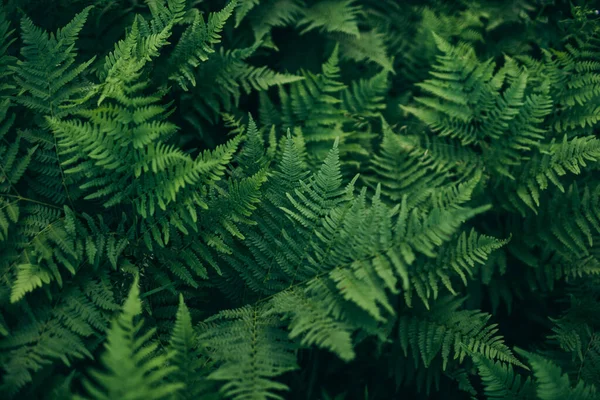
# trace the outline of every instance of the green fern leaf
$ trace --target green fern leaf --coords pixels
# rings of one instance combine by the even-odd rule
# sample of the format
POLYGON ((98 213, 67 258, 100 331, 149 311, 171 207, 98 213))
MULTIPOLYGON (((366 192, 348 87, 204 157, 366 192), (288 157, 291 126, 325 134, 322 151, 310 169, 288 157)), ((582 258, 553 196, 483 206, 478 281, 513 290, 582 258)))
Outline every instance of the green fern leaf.
POLYGON ((151 329, 146 333, 141 332, 142 323, 136 322, 135 318, 142 312, 142 305, 139 296, 138 278, 136 277, 124 305, 121 315, 114 319, 108 332, 107 337, 106 349, 101 359, 106 371, 94 370, 89 373, 93 380, 84 380, 84 386, 93 399, 112 399, 116 398, 139 399, 162 399, 185 387, 183 383, 164 383, 163 379, 171 374, 177 369, 173 366, 166 366, 169 356, 157 352, 158 344, 149 342, 155 330, 151 329))

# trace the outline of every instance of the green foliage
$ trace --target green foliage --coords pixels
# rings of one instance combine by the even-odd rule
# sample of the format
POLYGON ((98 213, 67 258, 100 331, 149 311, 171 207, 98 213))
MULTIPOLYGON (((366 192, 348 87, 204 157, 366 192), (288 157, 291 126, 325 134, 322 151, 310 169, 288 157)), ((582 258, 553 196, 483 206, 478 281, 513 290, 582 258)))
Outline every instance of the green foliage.
POLYGON ((60 29, 55 33, 49 34, 38 27, 26 16, 21 21, 22 40, 24 45, 21 49, 21 55, 23 59, 18 61, 14 69, 15 75, 15 82, 20 89, 16 101, 35 111, 40 115, 49 115, 59 118, 64 115, 59 105, 86 88, 75 81, 93 61, 93 58, 79 65, 74 65, 76 56, 75 42, 88 17, 90 10, 89 6, 74 17, 69 24, 60 29))
POLYGON ((314 29, 319 29, 330 32, 342 32, 354 36, 358 36, 359 34, 356 17, 360 10, 360 6, 355 5, 353 0, 346 0, 340 1, 330 0, 326 0, 317 3, 303 12, 305 16, 297 23, 301 26, 306 25, 301 32, 302 34, 314 29))
POLYGON ((398 328, 400 344, 406 356, 410 349, 416 365, 421 360, 426 367, 430 365, 434 357, 441 353, 443 369, 445 369, 452 354, 454 359, 458 359, 462 361, 469 352, 477 353, 489 360, 496 359, 518 365, 522 365, 503 342, 502 338, 494 335, 497 331, 495 324, 487 325, 490 316, 477 310, 458 310, 461 301, 451 300, 453 301, 441 301, 439 306, 434 310, 423 315, 407 316, 400 318, 398 328))
POLYGON ((220 364, 218 369, 210 374, 207 378, 226 382, 221 389, 225 396, 236 399, 263 398, 284 399, 274 392, 288 389, 285 385, 269 379, 296 368, 293 347, 284 331, 280 329, 280 319, 267 308, 258 306, 223 311, 206 321, 206 326, 200 328, 202 333, 200 339, 204 345, 211 350, 211 357, 220 364), (211 321, 220 321, 213 325, 211 321))
POLYGON ((418 399, 597 399, 600 382, 600 137, 600 18, 590 2, 554 0, 360 0, 6 0, 0 10, 0 388, 6 399, 418 399))
POLYGON ((515 373, 512 365, 503 363, 499 361, 495 362, 484 357, 478 356, 473 357, 483 384, 485 388, 485 394, 488 399, 509 399, 513 400, 522 399, 535 399, 535 387, 530 378, 523 379, 521 375, 515 373))
POLYGON ((236 1, 232 1, 222 10, 216 13, 211 12, 207 24, 200 13, 196 14, 193 21, 186 29, 170 56, 168 71, 174 71, 168 78, 172 80, 176 80, 182 87, 187 91, 186 80, 190 82, 192 86, 196 86, 196 82, 195 75, 192 68, 198 67, 200 63, 208 60, 210 54, 214 52, 213 45, 220 43, 220 33, 236 5, 236 1))
POLYGON ((114 318, 107 332, 106 345, 106 351, 102 356, 101 361, 106 371, 95 370, 90 372, 90 377, 96 382, 84 381, 84 386, 93 399, 109 399, 116 398, 139 399, 147 398, 154 399, 162 399, 183 388, 184 384, 180 382, 166 384, 161 381, 177 368, 166 366, 169 356, 165 354, 156 354, 159 344, 149 342, 155 331, 151 329, 146 332, 142 332, 143 320, 137 321, 136 317, 142 312, 142 306, 139 296, 138 278, 136 277, 119 316, 114 318))

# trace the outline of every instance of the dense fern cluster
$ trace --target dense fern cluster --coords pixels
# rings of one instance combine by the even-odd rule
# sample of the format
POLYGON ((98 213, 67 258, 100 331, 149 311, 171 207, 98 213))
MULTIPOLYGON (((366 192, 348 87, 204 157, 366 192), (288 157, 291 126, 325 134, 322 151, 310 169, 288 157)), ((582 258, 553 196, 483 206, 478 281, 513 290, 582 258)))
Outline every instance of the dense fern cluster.
POLYGON ((0 9, 0 360, 3 399, 495 399, 600 399, 600 238, 600 18, 590 2, 554 0, 360 0, 6 0, 0 9))

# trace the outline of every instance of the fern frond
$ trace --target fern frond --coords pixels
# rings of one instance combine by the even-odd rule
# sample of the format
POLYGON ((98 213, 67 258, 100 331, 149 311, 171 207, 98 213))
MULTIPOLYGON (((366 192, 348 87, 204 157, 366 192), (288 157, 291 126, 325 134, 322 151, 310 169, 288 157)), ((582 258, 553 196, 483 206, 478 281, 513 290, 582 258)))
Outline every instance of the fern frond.
POLYGON ((388 55, 388 51, 385 45, 384 34, 373 29, 372 31, 362 32, 358 35, 338 35, 336 38, 340 45, 340 53, 343 59, 349 59, 359 63, 365 61, 373 63, 379 66, 386 72, 394 72, 394 59, 388 55))
MULTIPOLYGON (((196 85, 196 78, 193 69, 208 59, 210 54, 214 53, 214 45, 219 43, 221 39, 220 35, 226 22, 233 12, 237 4, 237 0, 229 2, 221 11, 209 14, 207 23, 200 13, 196 15, 194 20, 183 33, 179 41, 170 56, 167 69, 171 72, 169 79, 174 80, 186 91, 188 81, 194 88, 196 85)), ((249 2, 245 1, 238 6, 241 7, 249 2)), ((235 14, 237 19, 239 14, 235 14)))
POLYGON ((380 116, 381 111, 387 107, 383 102, 385 93, 387 92, 389 86, 388 75, 388 71, 383 71, 368 79, 361 79, 357 81, 353 81, 351 86, 344 91, 342 97, 344 108, 354 115, 357 115, 364 118, 371 118, 380 116))
POLYGON ((273 86, 282 85, 302 80, 302 77, 287 73, 281 73, 266 67, 255 67, 246 61, 257 49, 257 43, 253 46, 229 51, 222 50, 212 55, 198 70, 197 75, 200 79, 195 93, 185 97, 193 103, 193 112, 212 123, 216 123, 216 118, 222 111, 229 112, 238 104, 243 93, 249 94, 253 91, 261 92, 273 86))
POLYGON ((308 9, 304 11, 304 17, 298 22, 298 26, 303 27, 301 33, 305 33, 315 29, 317 29, 328 32, 340 32, 355 36, 360 36, 357 21, 357 14, 361 12, 361 7, 355 4, 355 0, 325 0, 317 3, 308 9))
POLYGON ((150 339, 155 332, 155 328, 142 333, 143 320, 137 323, 136 318, 142 311, 142 305, 139 296, 138 278, 136 275, 133 285, 125 302, 121 314, 113 320, 107 334, 106 349, 101 359, 106 371, 94 370, 90 371, 91 380, 84 380, 83 385, 93 399, 129 398, 134 399, 160 399, 173 394, 184 387, 184 383, 165 383, 163 380, 175 371, 176 367, 166 365, 170 356, 158 352, 158 343, 151 343, 150 339))
POLYGON ((205 346, 211 350, 212 358, 219 363, 219 367, 208 378, 219 381, 226 381, 220 390, 227 396, 237 400, 253 398, 264 399, 284 399, 278 392, 289 390, 286 385, 273 381, 272 378, 297 368, 294 353, 294 347, 281 327, 280 318, 265 305, 247 306, 240 309, 223 311, 201 324, 199 340, 205 346))
POLYGON ((305 7, 303 0, 268 0, 267 4, 255 9, 249 17, 252 28, 254 32, 255 41, 262 41, 265 46, 273 47, 276 51, 277 48, 273 42, 271 31, 276 27, 293 26, 302 15, 305 7))
POLYGON ((116 306, 112 289, 106 286, 106 274, 102 273, 97 277, 84 273, 77 276, 72 284, 66 285, 61 293, 55 297, 52 306, 45 300, 32 299, 28 302, 22 301, 12 306, 7 306, 3 311, 20 316, 18 323, 11 326, 11 335, 0 339, 0 348, 3 352, 2 357, 5 371, 1 387, 8 398, 18 397, 19 393, 24 396, 23 387, 31 382, 41 370, 62 363, 70 367, 76 359, 91 358, 89 338, 102 334, 108 326, 109 319, 116 306))
POLYGON ((260 0, 241 0, 235 10, 235 27, 237 28, 248 13, 258 5, 260 4, 260 0))
POLYGON ((483 357, 511 363, 520 366, 524 366, 513 354, 511 350, 505 345, 502 337, 497 335, 498 329, 496 324, 487 325, 491 315, 475 310, 457 310, 463 300, 444 301, 442 305, 438 304, 431 312, 418 316, 400 316, 398 324, 399 339, 405 354, 410 350, 416 366, 420 361, 427 367, 435 357, 441 353, 444 370, 452 356, 461 363, 467 355, 467 351, 479 354, 483 357))
POLYGON ((587 167, 589 162, 596 163, 600 158, 600 141, 594 137, 577 137, 570 140, 564 135, 562 142, 553 141, 548 145, 543 147, 540 154, 537 154, 523 167, 515 195, 510 196, 513 204, 517 201, 516 197, 535 213, 540 203, 540 192, 547 189, 550 182, 562 192, 566 191, 559 178, 568 174, 580 174, 583 168, 587 167))
POLYGON ((289 325, 289 337, 293 339, 300 337, 300 345, 309 346, 313 345, 330 350, 343 360, 348 361, 354 359, 355 355, 351 336, 352 328, 343 322, 338 321, 330 315, 330 311, 327 309, 328 305, 321 302, 326 296, 314 298, 296 290, 289 290, 278 294, 271 300, 275 311, 292 318, 289 325))
POLYGON ((515 373, 512 365, 498 361, 495 362, 485 357, 478 355, 474 355, 473 358, 478 369, 478 373, 482 380, 485 390, 485 394, 488 399, 525 400, 531 399, 532 400, 536 399, 535 392, 535 387, 529 377, 525 378, 522 375, 515 373))
POLYGON ((598 395, 594 386, 586 386, 581 380, 573 388, 567 375, 562 373, 561 369, 557 365, 541 356, 517 349, 517 352, 527 358, 531 365, 535 380, 537 397, 541 400, 557 400, 567 398, 577 400, 597 399, 598 395))
POLYGON ((458 295, 452 284, 452 277, 457 275, 465 286, 473 278, 476 265, 484 265, 491 253, 507 244, 509 240, 501 240, 484 235, 479 235, 472 229, 467 237, 467 232, 463 232, 455 241, 449 243, 441 248, 435 261, 427 262, 417 266, 411 273, 411 284, 419 297, 428 308, 428 299, 437 299, 439 292, 440 281, 452 295, 458 295))
POLYGON ((77 81, 79 77, 89 65, 93 62, 93 58, 79 65, 74 65, 76 56, 75 42, 89 15, 91 7, 88 7, 74 17, 69 24, 60 29, 55 33, 49 34, 38 27, 28 18, 24 17, 21 22, 22 40, 25 45, 21 50, 22 59, 12 68, 14 72, 14 79, 21 89, 20 95, 16 97, 15 101, 44 115, 59 117, 68 113, 68 109, 60 109, 61 105, 72 97, 85 91, 86 85, 77 81))
POLYGON ((197 334, 194 330, 192 324, 191 316, 188 308, 184 302, 182 294, 180 300, 177 310, 175 322, 169 343, 169 350, 173 353, 171 361, 177 369, 169 376, 171 383, 184 383, 185 387, 182 386, 174 398, 179 399, 193 399, 199 396, 211 396, 211 389, 214 390, 214 383, 207 380, 209 362, 203 358, 201 353, 197 347, 197 334))
POLYGON ((374 172, 374 176, 366 176, 362 178, 370 185, 381 184, 383 194, 395 202, 400 201, 407 194, 407 203, 410 207, 419 205, 432 197, 434 187, 442 187, 455 179, 460 181, 471 176, 471 171, 465 170, 463 166, 474 166, 479 163, 477 155, 468 149, 457 146, 452 146, 445 142, 438 139, 431 140, 413 135, 396 134, 385 120, 383 120, 383 137, 379 146, 379 151, 374 154, 370 162, 370 169, 374 172))

